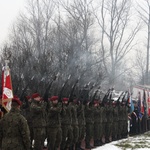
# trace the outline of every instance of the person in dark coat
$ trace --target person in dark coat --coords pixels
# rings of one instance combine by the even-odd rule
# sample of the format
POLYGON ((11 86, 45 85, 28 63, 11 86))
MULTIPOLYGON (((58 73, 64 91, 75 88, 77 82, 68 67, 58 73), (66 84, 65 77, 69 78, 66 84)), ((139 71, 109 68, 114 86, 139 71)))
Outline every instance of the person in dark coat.
POLYGON ((26 120, 20 113, 20 109, 21 103, 19 99, 15 98, 12 99, 11 109, 0 121, 0 149, 5 150, 30 150, 30 133, 28 125, 26 120))

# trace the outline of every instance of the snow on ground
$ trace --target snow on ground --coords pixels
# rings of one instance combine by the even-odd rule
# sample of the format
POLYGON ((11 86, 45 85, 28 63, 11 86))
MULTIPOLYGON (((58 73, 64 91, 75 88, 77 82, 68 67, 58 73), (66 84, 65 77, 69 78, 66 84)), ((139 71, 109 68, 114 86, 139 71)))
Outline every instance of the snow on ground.
POLYGON ((146 132, 145 134, 133 136, 132 137, 128 137, 128 138, 117 141, 112 142, 99 147, 97 148, 92 149, 95 150, 150 150, 150 132, 146 132))

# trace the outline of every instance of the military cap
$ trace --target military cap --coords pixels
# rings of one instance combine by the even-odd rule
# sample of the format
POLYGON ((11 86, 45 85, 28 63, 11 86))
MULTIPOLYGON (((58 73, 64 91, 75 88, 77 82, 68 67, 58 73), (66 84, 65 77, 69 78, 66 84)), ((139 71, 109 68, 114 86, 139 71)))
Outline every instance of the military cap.
POLYGON ((68 98, 63 98, 62 101, 68 101, 70 99, 68 98))
POLYGON ((53 101, 58 100, 58 96, 52 96, 50 99, 50 101, 53 101))
POLYGON ((20 105, 22 104, 20 100, 18 99, 20 98, 14 98, 13 97, 12 102, 16 102, 19 106, 20 105))
POLYGON ((35 93, 33 94, 32 95, 33 100, 35 98, 39 97, 41 96, 37 93, 35 93))

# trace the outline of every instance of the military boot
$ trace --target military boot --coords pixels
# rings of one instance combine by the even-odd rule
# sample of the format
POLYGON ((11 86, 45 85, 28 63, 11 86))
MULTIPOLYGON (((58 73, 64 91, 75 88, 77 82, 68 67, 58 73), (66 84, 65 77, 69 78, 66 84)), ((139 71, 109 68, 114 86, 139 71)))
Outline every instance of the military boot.
POLYGON ((86 149, 90 149, 95 148, 89 144, 91 143, 86 142, 86 146, 85 147, 86 149))

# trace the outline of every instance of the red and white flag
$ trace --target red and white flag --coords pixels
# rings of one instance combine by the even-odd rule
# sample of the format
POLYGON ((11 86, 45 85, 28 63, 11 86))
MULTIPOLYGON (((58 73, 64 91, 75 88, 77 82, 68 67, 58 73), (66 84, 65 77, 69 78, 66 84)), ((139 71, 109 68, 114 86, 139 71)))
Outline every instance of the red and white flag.
POLYGON ((11 101, 13 97, 12 83, 11 78, 9 66, 7 64, 6 62, 6 64, 3 68, 2 73, 2 104, 4 108, 8 111, 11 109, 11 101))

